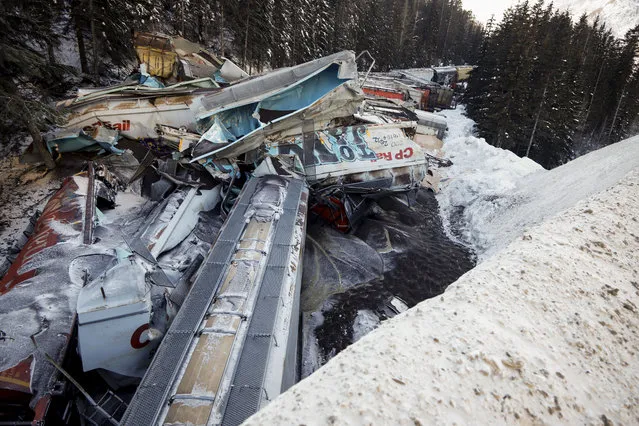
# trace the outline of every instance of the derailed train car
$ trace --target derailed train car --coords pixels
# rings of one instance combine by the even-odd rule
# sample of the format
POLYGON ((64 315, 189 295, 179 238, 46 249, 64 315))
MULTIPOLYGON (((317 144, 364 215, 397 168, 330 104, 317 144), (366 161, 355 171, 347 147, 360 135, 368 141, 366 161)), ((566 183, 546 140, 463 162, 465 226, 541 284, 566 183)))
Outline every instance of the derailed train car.
POLYGON ((412 103, 422 110, 432 111, 440 109, 455 108, 455 92, 463 89, 474 68, 473 66, 463 65, 465 66, 455 66, 424 68, 401 69, 383 73, 373 73, 362 79, 363 90, 372 96, 412 103))
POLYGON ((48 202, 31 235, 1 282, 0 310, 3 338, 0 348, 3 354, 0 366, 0 421, 41 424, 46 422, 74 424, 92 419, 99 424, 125 407, 120 404, 107 413, 97 401, 120 400, 108 389, 124 385, 143 375, 155 349, 180 304, 173 296, 184 289, 210 245, 193 235, 198 213, 211 208, 220 201, 219 188, 176 189, 161 202, 149 202, 134 194, 122 194, 130 199, 118 208, 115 203, 119 185, 107 169, 102 166, 65 179, 61 188, 48 202), (72 371, 76 377, 83 372, 99 372, 101 386, 97 386, 96 378, 71 380, 68 371, 72 371), (130 210, 132 199, 137 208, 130 210))
POLYGON ((75 313, 71 307, 81 286, 71 280, 67 271, 69 261, 78 249, 69 243, 82 235, 86 193, 83 184, 84 176, 66 178, 61 188, 49 201, 35 226, 34 232, 0 282, 0 314, 2 326, 2 362, 0 366, 0 419, 8 421, 18 419, 43 421, 52 399, 52 390, 56 388, 56 369, 34 345, 31 338, 56 362, 62 363, 72 338, 75 313))
MULTIPOLYGON (((2 406, 1 420, 32 422, 53 418, 68 423, 79 417, 98 424, 238 423, 297 381, 297 320, 305 226, 309 212, 324 218, 345 233, 365 210, 366 200, 388 194, 413 194, 427 176, 428 162, 422 143, 423 138, 441 136, 446 124, 395 104, 367 99, 358 83, 354 53, 342 53, 247 79, 221 89, 203 80, 161 88, 142 88, 135 83, 81 94, 63 104, 70 112, 65 139, 53 135, 48 145, 59 152, 87 151, 72 135, 96 141, 93 154, 123 155, 101 144, 126 138, 164 148, 146 156, 136 175, 152 174, 151 199, 139 198, 137 208, 110 215, 95 207, 102 183, 83 175, 72 177, 46 207, 34 233, 1 285, 10 290, 0 296, 0 311, 11 323, 32 325, 10 335, 21 337, 0 350, 13 353, 1 367, 0 387, 11 402, 2 406), (140 383, 134 395, 118 395, 117 389, 140 383), (99 372, 102 386, 81 378, 91 372, 99 372), (13 311, 13 299, 18 296, 27 311, 13 311), (50 307, 64 307, 62 315, 47 315, 50 307), (148 156, 164 156, 169 161, 146 162, 148 156), (203 367, 216 373, 202 378, 198 373, 203 367), (42 296, 33 293, 34 289, 47 287, 42 296), (94 133, 95 129, 110 129, 106 134, 94 133)), ((109 186, 110 193, 125 196, 123 182, 109 186)))

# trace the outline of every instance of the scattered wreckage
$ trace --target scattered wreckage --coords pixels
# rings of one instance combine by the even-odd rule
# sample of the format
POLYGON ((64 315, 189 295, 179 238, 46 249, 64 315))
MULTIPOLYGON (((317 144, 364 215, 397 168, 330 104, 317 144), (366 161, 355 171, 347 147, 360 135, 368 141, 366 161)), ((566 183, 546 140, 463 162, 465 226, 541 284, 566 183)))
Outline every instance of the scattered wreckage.
POLYGON ((0 364, 0 421, 41 424, 49 419, 67 424, 238 424, 299 379, 298 332, 301 274, 306 225, 310 211, 345 233, 366 210, 367 200, 390 194, 410 194, 434 181, 428 166, 431 153, 440 147, 445 124, 441 116, 413 109, 390 100, 367 97, 359 82, 355 55, 350 50, 250 78, 222 62, 183 40, 137 33, 135 47, 142 66, 141 75, 115 87, 84 91, 59 105, 69 112, 66 126, 47 138, 48 147, 62 156, 72 152, 92 156, 86 171, 67 179, 45 208, 31 236, 0 284, 0 317, 3 323, 0 364), (123 177, 105 160, 116 155, 136 164, 137 172, 123 177), (198 78, 162 87, 149 87, 147 77, 172 78, 182 73, 198 78), (150 150, 137 160, 117 142, 125 140, 143 144, 150 150))
POLYGON ((361 85, 365 93, 374 96, 408 103, 421 110, 428 111, 456 108, 455 91, 465 83, 474 68, 473 66, 449 66, 447 67, 420 68, 393 70, 385 73, 373 73, 362 78, 361 85))

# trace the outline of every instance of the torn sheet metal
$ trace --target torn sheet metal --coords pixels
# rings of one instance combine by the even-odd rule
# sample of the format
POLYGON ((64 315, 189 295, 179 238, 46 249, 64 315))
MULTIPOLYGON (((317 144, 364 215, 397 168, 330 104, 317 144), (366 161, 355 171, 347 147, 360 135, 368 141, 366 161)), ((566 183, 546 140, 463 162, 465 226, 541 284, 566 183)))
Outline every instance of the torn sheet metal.
POLYGON ((280 156, 276 157, 266 156, 255 169, 252 174, 255 177, 259 177, 269 175, 275 175, 293 177, 300 179, 303 177, 295 171, 297 167, 298 171, 302 171, 303 169, 299 160, 296 156, 292 155, 293 156, 280 156))
POLYGON ((237 139, 235 136, 226 126, 221 120, 219 116, 216 116, 212 124, 206 132, 200 138, 197 145, 192 152, 192 155, 199 156, 211 151, 216 151, 228 145, 237 139))
MULTIPOLYGON (((212 92, 218 89, 218 85, 210 78, 202 78, 200 79, 177 83, 172 85, 161 88, 156 88, 144 86, 139 84, 139 80, 133 80, 126 83, 108 87, 96 88, 78 89, 78 93, 76 97, 64 100, 56 103, 57 108, 67 108, 74 112, 79 108, 108 100, 121 100, 128 99, 133 102, 139 99, 166 97, 178 97, 199 94, 204 94, 212 92)), ((134 104, 130 104, 129 107, 134 107, 134 104)), ((97 108, 98 111, 103 108, 97 108)))
POLYGON ((56 133, 45 141, 50 152, 56 151, 60 153, 86 151, 94 152, 100 151, 118 154, 125 152, 115 147, 120 138, 118 130, 113 129, 102 126, 96 126, 91 128, 76 130, 63 130, 56 133))
POLYGON ((389 77, 385 75, 379 75, 375 74, 370 76, 364 83, 362 80, 364 92, 373 96, 402 101, 408 101, 420 108, 424 108, 427 106, 429 93, 425 88, 420 85, 416 85, 411 80, 389 77))
MULTIPOLYGON (((217 141, 208 147, 209 152, 200 155, 201 149, 195 156, 194 161, 203 158, 224 148, 228 145, 243 144, 241 141, 243 137, 251 136, 262 129, 267 123, 286 119, 291 115, 312 105, 327 94, 344 83, 339 77, 339 68, 336 64, 332 64, 301 81, 296 82, 285 88, 273 93, 256 103, 248 103, 229 109, 220 110, 216 114, 204 117, 205 127, 213 125, 218 121, 238 140, 217 141)), ((231 87, 225 90, 233 89, 238 85, 231 87)), ((201 141, 208 141, 204 136, 201 141)), ((250 80, 246 83, 254 82, 256 80, 250 80)), ((202 103, 207 102, 206 97, 202 103)))
POLYGON ((427 109, 431 111, 439 109, 449 109, 455 107, 454 98, 454 91, 452 88, 446 87, 436 83, 432 83, 428 88, 430 94, 429 95, 428 107, 423 109, 427 109))
POLYGON ((131 377, 142 377, 173 315, 166 299, 181 278, 171 280, 160 266, 158 260, 163 253, 168 253, 184 241, 194 231, 199 219, 199 213, 213 209, 220 202, 220 185, 210 190, 190 189, 176 191, 149 214, 147 221, 141 228, 140 234, 127 239, 128 249, 121 249, 113 265, 81 289, 77 302, 78 324, 78 343, 84 371, 100 369, 131 377))
POLYGON ((175 78, 192 78, 211 77, 222 67, 223 62, 201 45, 190 41, 180 36, 174 37, 156 33, 135 32, 133 43, 140 65, 145 65, 151 75, 166 79, 175 78))
POLYGON ((433 81, 440 84, 444 86, 453 86, 458 80, 458 75, 457 68, 453 66, 447 66, 445 67, 437 67, 433 68, 435 74, 432 80, 433 81))
POLYGON ((410 121, 414 122, 418 120, 416 113, 390 100, 384 99, 367 99, 362 102, 354 116, 358 119, 365 122, 373 124, 377 124, 394 123, 410 121))
POLYGON ((298 359, 299 304, 308 192, 302 180, 276 176, 263 176, 247 182, 209 255, 143 379, 122 420, 121 425, 158 424, 239 424, 298 380, 298 359))
POLYGON ((188 191, 179 207, 166 226, 157 231, 152 243, 149 244, 149 249, 152 255, 157 258, 161 254, 175 247, 188 236, 196 226, 199 213, 213 209, 220 201, 220 194, 221 188, 219 185, 209 190, 192 188, 188 191))
MULTIPOLYGON (((355 54, 351 51, 343 51, 338 53, 321 58, 296 66, 275 70, 264 75, 252 78, 235 84, 216 93, 211 94, 205 97, 202 103, 202 110, 196 112, 198 119, 203 119, 216 114, 223 110, 232 109, 249 104, 255 103, 305 81, 309 78, 314 76, 332 65, 336 65, 337 71, 332 79, 344 81, 357 78, 357 67, 355 61, 355 54)), ((309 89, 317 90, 309 86, 309 89)))
POLYGON ((221 68, 216 74, 216 80, 219 76, 224 83, 232 83, 249 77, 249 74, 242 69, 230 60, 226 58, 222 58, 224 62, 221 68))
POLYGON ((417 118, 418 123, 417 132, 426 135, 435 135, 438 139, 442 140, 447 127, 446 118, 440 115, 420 110, 415 110, 414 112, 417 118))
POLYGON ((67 178, 58 192, 50 199, 35 226, 34 232, 20 252, 0 283, 0 323, 4 338, 0 342, 0 394, 3 400, 15 400, 21 404, 30 400, 31 408, 50 398, 50 388, 57 374, 56 370, 34 346, 29 337, 33 335, 41 349, 59 363, 63 360, 72 334, 75 312, 72 307, 82 284, 74 281, 69 274, 70 261, 84 250, 82 243, 83 221, 88 181, 86 173, 67 178))
MULTIPOLYGON (((311 182, 320 182, 324 185, 337 182, 339 177, 361 175, 362 183, 378 174, 385 179, 393 176, 378 172, 384 170, 417 167, 418 175, 425 173, 426 161, 424 154, 419 146, 404 134, 404 128, 415 128, 415 122, 375 125, 362 125, 333 128, 314 132, 310 149, 304 149, 304 135, 299 135, 266 145, 270 155, 297 155, 303 162, 307 180, 311 182)), ((423 177, 416 176, 410 180, 422 181, 423 177)), ((361 181, 351 177, 353 183, 361 181)), ((406 182, 397 182, 404 186, 406 182)))
POLYGON ((197 144, 201 137, 200 135, 189 132, 183 128, 179 129, 174 127, 158 124, 156 127, 156 131, 164 144, 179 152, 183 152, 188 150, 197 144))
POLYGON ((142 377, 152 351, 156 345, 150 344, 158 334, 149 329, 149 322, 152 306, 145 279, 147 271, 141 260, 133 256, 122 259, 114 259, 115 265, 101 274, 82 288, 78 296, 77 306, 78 324, 78 345, 84 371, 102 368, 125 376, 142 377))
POLYGON ((153 88, 163 88, 166 86, 156 78, 150 75, 147 71, 147 64, 141 62, 140 67, 139 80, 139 84, 145 86, 153 88))
MULTIPOLYGON (((417 73, 403 70, 399 70, 388 73, 375 73, 368 77, 366 81, 362 82, 364 91, 374 96, 407 101, 412 103, 416 107, 423 110, 446 109, 453 107, 453 89, 444 85, 438 83, 436 79, 432 81, 422 77, 417 73)), ((449 72, 456 67, 446 67, 446 74, 443 74, 446 80, 446 84, 453 86, 455 80, 451 80, 449 72)), ((438 74, 433 70, 433 76, 438 74)))
POLYGON ((266 142, 278 140, 303 133, 302 124, 303 120, 313 120, 313 129, 324 129, 332 126, 336 119, 352 116, 357 110, 364 97, 363 93, 352 83, 348 82, 337 87, 308 106, 299 110, 272 120, 268 123, 225 146, 209 146, 209 151, 202 149, 193 152, 193 161, 202 160, 208 158, 233 158, 259 147, 266 142))
POLYGON ((433 68, 414 68, 408 69, 394 70, 390 73, 402 78, 408 78, 415 81, 423 84, 427 84, 431 82, 435 74, 433 68))
POLYGON ((171 39, 175 51, 179 57, 181 64, 182 62, 184 76, 190 78, 213 77, 216 71, 218 71, 222 65, 222 61, 210 52, 202 45, 192 42, 182 37, 178 36, 171 39))
POLYGON ((72 99, 63 104, 70 112, 64 129, 94 129, 102 127, 118 130, 122 136, 133 140, 142 139, 151 139, 156 140, 159 136, 156 130, 157 125, 165 125, 193 132, 197 131, 196 120, 192 110, 193 105, 198 105, 203 96, 218 88, 210 89, 181 85, 175 85, 162 89, 145 88, 141 90, 133 90, 129 87, 119 88, 115 92, 107 90, 90 94, 83 97, 72 99))

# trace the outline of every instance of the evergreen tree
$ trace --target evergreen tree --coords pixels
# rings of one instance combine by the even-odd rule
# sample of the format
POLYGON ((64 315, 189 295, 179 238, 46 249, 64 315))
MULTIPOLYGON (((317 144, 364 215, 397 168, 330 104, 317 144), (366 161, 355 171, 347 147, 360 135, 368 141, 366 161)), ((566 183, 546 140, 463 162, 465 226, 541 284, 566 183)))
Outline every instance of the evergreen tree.
POLYGON ((60 82, 63 78, 66 69, 55 64, 51 49, 58 41, 58 35, 52 30, 53 19, 58 13, 56 5, 44 0, 30 0, 14 1, 8 0, 0 3, 0 133, 3 143, 7 143, 9 137, 25 129, 32 137, 36 148, 50 169, 54 166, 53 162, 45 147, 40 133, 56 120, 56 112, 47 104, 48 96, 55 93, 56 88, 61 88, 60 82))
POLYGON ((567 12, 560 13, 541 1, 531 6, 525 1, 508 9, 494 31, 487 34, 478 61, 478 68, 473 72, 466 98, 468 115, 476 121, 478 133, 494 145, 512 150, 519 155, 529 156, 546 167, 555 167, 587 151, 616 141, 637 131, 639 102, 637 96, 637 51, 639 38, 636 30, 630 31, 623 41, 615 40, 607 29, 596 20, 591 26, 583 16, 575 24, 567 12))
POLYGON ((159 21, 160 9, 154 0, 72 0, 71 8, 83 71, 91 75, 97 83, 100 74, 109 71, 109 65, 122 66, 132 61, 134 57, 132 46, 132 31, 150 27, 159 21))

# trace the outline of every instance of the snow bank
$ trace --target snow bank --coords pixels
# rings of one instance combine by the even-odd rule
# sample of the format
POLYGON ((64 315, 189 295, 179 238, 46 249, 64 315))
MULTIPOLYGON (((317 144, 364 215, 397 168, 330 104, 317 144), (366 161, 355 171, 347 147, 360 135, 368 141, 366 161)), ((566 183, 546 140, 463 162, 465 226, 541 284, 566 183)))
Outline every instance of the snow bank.
POLYGON ((493 147, 484 140, 472 135, 473 121, 464 116, 464 110, 462 106, 456 110, 446 112, 449 130, 444 140, 444 149, 447 157, 453 162, 453 166, 442 171, 445 177, 442 190, 437 197, 445 224, 452 234, 471 246, 476 252, 480 261, 499 251, 524 232, 527 227, 532 226, 573 205, 580 200, 610 187, 639 165, 639 137, 631 138, 585 155, 562 166, 549 171, 527 158, 521 158, 509 151, 493 147))
POLYGON ((474 121, 466 117, 463 105, 454 110, 450 110, 440 113, 446 117, 448 124, 448 130, 444 139, 444 147, 445 157, 451 160, 453 166, 441 170, 442 175, 441 190, 437 196, 444 225, 450 236, 472 247, 481 255, 486 250, 487 238, 483 233, 484 224, 508 204, 514 202, 507 196, 517 187, 517 183, 522 177, 544 169, 539 164, 527 158, 521 158, 510 151, 491 146, 484 139, 473 136, 474 121))
POLYGON ((636 423, 639 412, 639 291, 639 168, 610 189, 576 205, 529 231, 506 248, 460 278, 442 296, 422 302, 414 308, 388 321, 336 356, 321 369, 286 392, 248 420, 246 424, 499 424, 520 422, 537 424, 636 423))
POLYGON ((366 309, 362 310, 359 310, 355 319, 352 327, 353 331, 353 343, 359 340, 366 335, 379 326, 380 322, 379 318, 373 311, 366 309))

